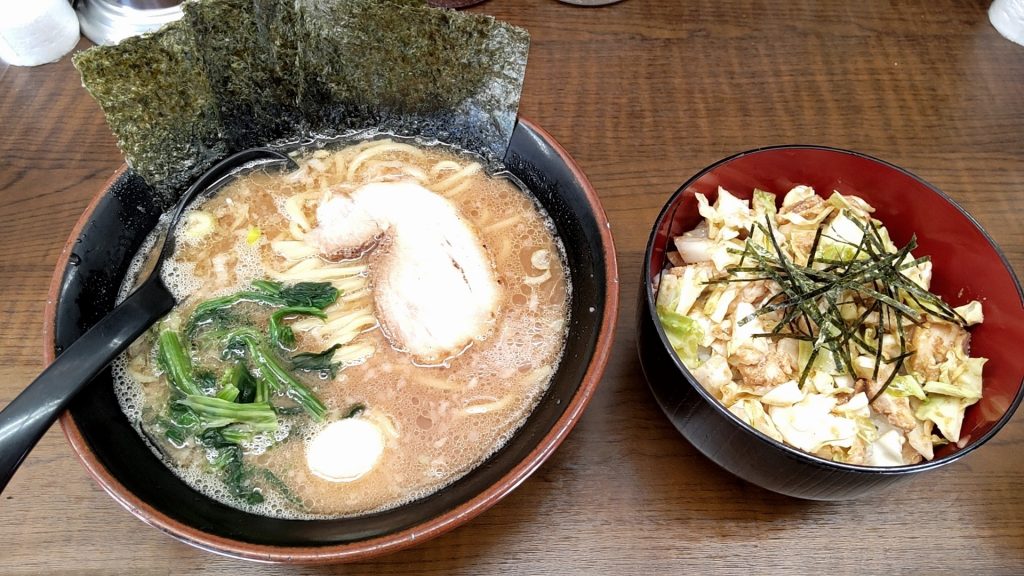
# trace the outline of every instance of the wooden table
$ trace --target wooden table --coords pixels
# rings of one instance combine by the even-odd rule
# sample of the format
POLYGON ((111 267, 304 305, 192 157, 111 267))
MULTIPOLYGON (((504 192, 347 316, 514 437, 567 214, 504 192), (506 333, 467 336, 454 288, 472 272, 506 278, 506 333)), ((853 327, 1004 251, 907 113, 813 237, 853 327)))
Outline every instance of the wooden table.
MULTIPOLYGON (((634 342, 635 285, 648 232, 659 209, 675 187, 702 167, 728 154, 759 146, 784 143, 814 143, 851 148, 892 161, 922 176, 955 198, 986 227, 1018 270, 1024 270, 1024 48, 1001 38, 987 21, 985 0, 826 1, 630 0, 603 8, 580 8, 548 0, 493 0, 474 8, 530 29, 533 40, 521 112, 549 130, 577 158, 602 198, 615 232, 623 289, 616 348, 600 388, 582 421, 556 454, 517 491, 477 519, 436 540, 365 565, 341 567, 337 573, 428 572, 438 574, 519 573, 523 574, 716 572, 727 573, 1024 573, 1024 418, 1020 413, 993 441, 969 457, 868 501, 815 504, 782 497, 743 483, 706 460, 674 431, 652 400, 640 373, 634 342)), ((0 406, 8 402, 43 368, 41 329, 46 290, 60 249, 81 210, 123 160, 97 106, 86 94, 67 57, 58 63, 35 68, 0 67, 0 406)), ((142 524, 105 495, 86 474, 56 428, 48 433, 0 498, 0 574, 103 573, 297 573, 289 568, 264 568, 194 550, 142 524)))

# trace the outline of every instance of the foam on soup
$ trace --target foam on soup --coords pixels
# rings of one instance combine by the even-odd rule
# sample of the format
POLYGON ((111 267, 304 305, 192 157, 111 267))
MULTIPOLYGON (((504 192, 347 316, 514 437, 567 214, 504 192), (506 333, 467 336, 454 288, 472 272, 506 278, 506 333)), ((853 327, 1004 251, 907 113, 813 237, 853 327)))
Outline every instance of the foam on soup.
MULTIPOLYGON (((114 367, 116 393, 124 411, 174 471, 199 491, 231 505, 265 515, 286 518, 339 517, 388 509, 429 494, 461 477, 501 447, 522 424, 546 390, 561 358, 567 327, 570 287, 563 250, 551 220, 535 200, 508 178, 489 174, 473 157, 442 146, 387 139, 364 142, 338 149, 318 149, 297 158, 301 169, 287 174, 257 171, 233 181, 190 212, 178 233, 177 250, 161 273, 180 303, 172 313, 130 347, 114 367), (170 408, 182 402, 157 360, 158 334, 169 329, 181 335, 197 378, 210 396, 217 394, 229 362, 221 349, 190 341, 188 319, 200 302, 245 290, 264 279, 285 287, 302 282, 330 282, 340 294, 324 311, 325 319, 298 314, 285 320, 296 336, 292 351, 274 347, 274 355, 326 406, 326 416, 318 422, 282 392, 271 398, 278 420, 276 431, 252 434, 238 442, 243 470, 259 498, 239 498, 227 482, 223 453, 192 436, 183 440, 168 433, 170 408), (333 370, 305 372, 291 368, 293 355, 332 350, 333 370), (450 324, 423 312, 435 324, 415 327, 400 324, 432 301, 449 306, 450 324), (422 219, 406 210, 365 195, 376 191, 421 204, 422 219), (453 278, 462 302, 445 302, 447 278, 453 278), (346 244, 368 217, 374 227, 352 246, 346 244), (457 218, 464 231, 438 230, 432 224, 457 218), (350 227, 324 233, 327 218, 350 227), (454 246, 462 237, 477 239, 479 247, 454 246), (423 251, 432 242, 439 242, 444 254, 423 251), (399 271, 403 258, 418 266, 399 271), (336 423, 355 418, 359 425, 336 423)), ((276 308, 243 301, 229 311, 262 330, 276 308)), ((137 256, 133 279, 153 241, 137 256)))

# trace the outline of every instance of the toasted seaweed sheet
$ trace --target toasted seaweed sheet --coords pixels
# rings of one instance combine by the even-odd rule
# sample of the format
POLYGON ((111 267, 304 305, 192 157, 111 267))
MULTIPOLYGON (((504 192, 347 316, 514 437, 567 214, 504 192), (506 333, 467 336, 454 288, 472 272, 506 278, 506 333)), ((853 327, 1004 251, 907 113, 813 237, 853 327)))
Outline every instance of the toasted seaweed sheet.
POLYGON ((180 189, 218 159, 230 152, 222 137, 216 101, 210 88, 205 68, 197 52, 192 29, 181 22, 174 22, 145 37, 127 39, 118 45, 85 51, 74 55, 74 63, 80 72, 85 86, 101 106, 130 166, 149 183, 172 189, 180 189))
POLYGON ((132 168, 150 184, 171 196, 224 155, 250 147, 371 130, 436 139, 480 154, 494 163, 502 159, 514 126, 529 44, 527 31, 487 17, 428 7, 423 0, 208 0, 185 2, 185 18, 154 33, 107 47, 96 47, 74 55, 85 86, 101 106, 132 168))
POLYGON ((296 12, 291 1, 283 0, 221 0, 216 2, 186 3, 184 24, 194 30, 197 49, 202 58, 210 88, 215 100, 223 134, 230 150, 238 150, 265 144, 306 128, 303 116, 297 106, 299 90, 298 84, 291 77, 299 49, 296 28, 296 12))

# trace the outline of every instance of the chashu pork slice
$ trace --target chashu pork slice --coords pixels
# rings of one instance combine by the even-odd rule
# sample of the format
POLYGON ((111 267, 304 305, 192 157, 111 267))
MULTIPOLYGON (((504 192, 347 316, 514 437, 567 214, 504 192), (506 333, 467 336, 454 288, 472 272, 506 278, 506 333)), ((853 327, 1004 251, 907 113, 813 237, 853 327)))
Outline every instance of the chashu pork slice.
POLYGON ((317 248, 321 255, 330 260, 337 260, 357 258, 372 249, 383 236, 382 223, 366 211, 349 196, 335 196, 317 208, 318 227, 310 232, 309 239, 317 248))
POLYGON ((445 198, 413 182, 370 183, 345 196, 337 195, 322 204, 317 211, 318 226, 310 236, 320 253, 327 257, 369 247, 371 283, 376 312, 383 329, 395 347, 408 353, 420 364, 439 364, 457 355, 475 340, 485 338, 495 323, 501 297, 501 287, 491 259, 473 225, 461 216, 456 206, 445 198))

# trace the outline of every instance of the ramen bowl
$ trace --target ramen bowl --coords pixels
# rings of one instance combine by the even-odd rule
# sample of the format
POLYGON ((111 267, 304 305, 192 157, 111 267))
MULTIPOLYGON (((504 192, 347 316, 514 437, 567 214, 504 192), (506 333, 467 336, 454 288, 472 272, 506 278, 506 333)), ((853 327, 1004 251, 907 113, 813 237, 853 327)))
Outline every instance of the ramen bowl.
MULTIPOLYGON (((405 548, 439 535, 475 517, 509 493, 543 463, 570 432, 592 396, 608 358, 618 305, 615 253, 606 218, 596 194, 577 165, 552 137, 527 120, 520 118, 504 160, 507 169, 527 186, 552 218, 563 243, 573 285, 568 333, 562 360, 550 386, 521 428, 495 453, 464 476, 431 495, 385 511, 346 518, 318 520, 287 520, 246 513, 202 495, 179 478, 152 452, 123 413, 114 394, 111 371, 101 374, 77 397, 60 421, 74 452, 105 491, 140 519, 193 546, 235 557, 268 562, 327 563, 359 560, 405 548)), ((121 168, 90 204, 72 233, 54 274, 46 317, 46 359, 50 361, 112 307, 130 261, 161 214, 143 181, 126 168, 121 168)))
POLYGON ((908 477, 944 466, 962 458, 988 441, 1008 422, 1021 400, 1024 359, 1010 343, 1024 340, 1024 300, 1019 282, 1000 250, 977 222, 944 193, 903 169, 859 153, 815 146, 783 146, 753 150, 727 158, 700 171, 677 190, 659 214, 645 252, 638 309, 638 350, 643 371, 655 399, 677 430, 705 456, 740 478, 777 493, 813 500, 844 500, 870 495, 908 477), (936 448, 934 460, 908 465, 882 468, 846 464, 823 459, 776 441, 741 421, 705 390, 675 354, 656 315, 654 282, 666 264, 666 252, 675 237, 695 227, 700 221, 695 193, 703 193, 714 203, 720 186, 738 196, 749 200, 755 187, 782 195, 797 184, 811 185, 819 194, 828 195, 833 191, 860 196, 877 209, 873 216, 884 223, 897 245, 905 245, 915 234, 919 245, 914 255, 930 255, 934 264, 931 290, 956 306, 976 299, 983 303, 986 322, 971 329, 971 355, 990 359, 985 366, 983 399, 967 409, 960 442, 936 448))

